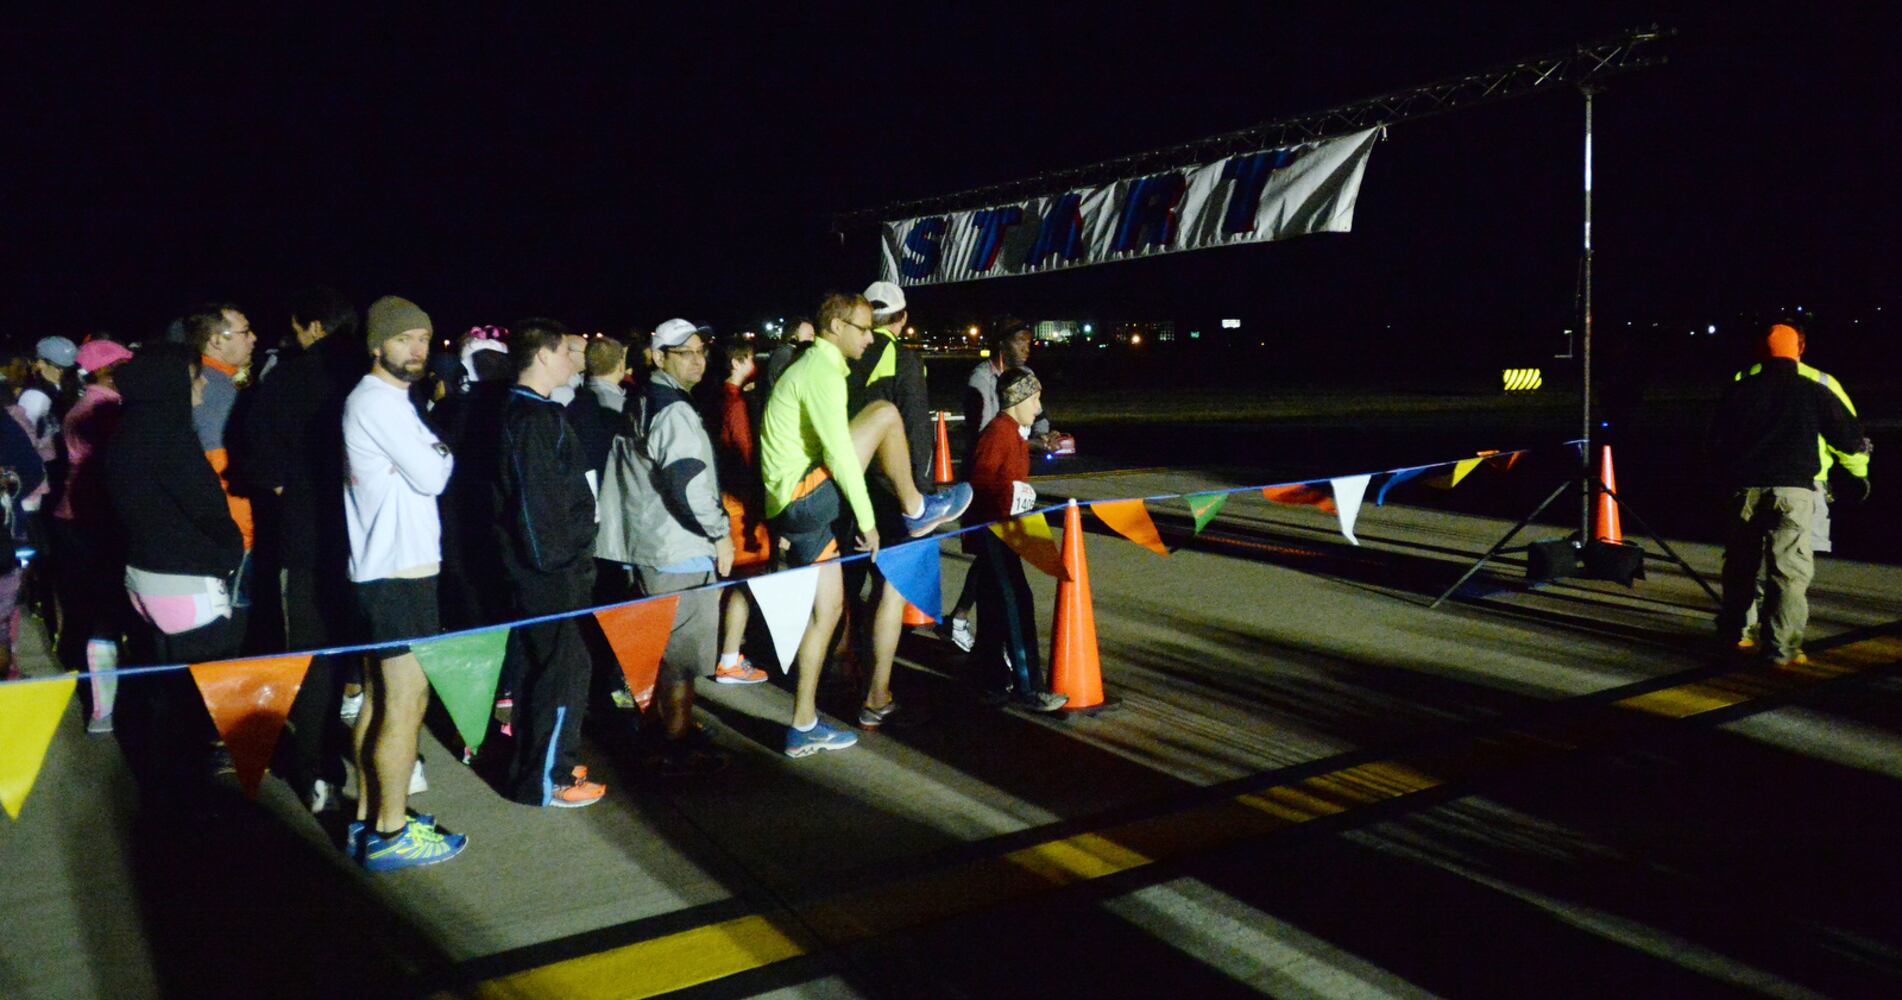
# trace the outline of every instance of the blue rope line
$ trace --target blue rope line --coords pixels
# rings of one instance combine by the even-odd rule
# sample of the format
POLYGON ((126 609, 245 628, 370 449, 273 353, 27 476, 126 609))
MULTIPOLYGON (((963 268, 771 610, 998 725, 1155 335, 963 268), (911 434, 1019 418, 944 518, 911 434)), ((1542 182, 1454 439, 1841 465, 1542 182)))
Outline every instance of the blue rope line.
MULTIPOLYGON (((782 570, 760 577, 727 579, 681 591, 503 623, 482 626, 413 639, 357 644, 316 650, 263 654, 213 662, 228 663, 307 656, 336 656, 430 643, 447 639, 574 618, 698 591, 715 591, 755 579, 813 568, 809 566, 782 570)), ((1458 463, 1462 459, 1359 473, 1224 489, 1125 498, 1081 501, 1085 504, 1127 502, 1131 500, 1154 502, 1197 496, 1244 493, 1272 488, 1318 484, 1359 475, 1375 476, 1458 463)), ((127 677, 189 669, 193 664, 165 664, 90 671, 85 675, 70 671, 55 675, 0 681, 0 689, 14 685, 55 682, 80 676, 127 677)), ((937 542, 979 531, 1022 517, 1064 511, 1075 499, 1036 509, 1024 514, 898 543, 937 542)), ((873 557, 871 552, 858 552, 812 566, 837 565, 873 557)), ((1537 449, 1523 448, 1478 457, 1489 459, 1529 453, 1537 449)), ((1559 443, 1567 446, 1578 445, 1583 439, 1572 439, 1559 443)))

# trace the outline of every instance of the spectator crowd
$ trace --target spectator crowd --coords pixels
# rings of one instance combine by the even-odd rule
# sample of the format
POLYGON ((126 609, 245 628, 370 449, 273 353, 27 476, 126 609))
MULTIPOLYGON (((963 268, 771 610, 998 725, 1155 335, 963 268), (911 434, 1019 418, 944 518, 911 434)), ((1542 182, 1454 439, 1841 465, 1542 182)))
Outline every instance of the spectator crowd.
MULTIPOLYGON (((432 691, 411 643, 448 631, 543 618, 511 629, 496 704, 502 735, 479 758, 501 796, 530 807, 585 808, 608 794, 584 761, 580 727, 591 712, 632 726, 642 765, 670 778, 711 775, 729 762, 693 716, 696 683, 763 684, 770 676, 749 658, 748 624, 757 617, 748 588, 711 586, 788 567, 818 567, 813 613, 790 667, 794 697, 783 749, 791 758, 851 748, 863 732, 918 723, 923 713, 893 697, 891 675, 908 605, 871 559, 840 559, 927 536, 962 516, 974 525, 1032 510, 1028 449, 1048 439, 1026 323, 1002 319, 966 388, 966 482, 932 485, 933 433, 922 354, 901 339, 911 319, 902 288, 878 281, 861 294, 832 294, 764 354, 749 334, 716 338, 711 328, 676 318, 624 337, 581 334, 550 318, 530 318, 445 340, 422 305, 389 295, 363 309, 322 287, 296 297, 282 345, 262 354, 249 315, 230 302, 204 303, 147 342, 48 336, 5 368, 9 420, 0 420, 0 487, 11 549, 0 553, 0 658, 10 677, 22 610, 41 616, 62 667, 79 672, 88 731, 114 737, 147 800, 187 801, 233 765, 186 671, 117 675, 120 665, 193 663, 375 643, 374 653, 315 656, 293 705, 272 766, 315 813, 354 808, 341 846, 367 870, 386 871, 454 858, 469 842, 410 804, 429 784, 418 746, 432 691), (667 593, 680 597, 652 691, 631 691, 591 615, 550 616, 667 593), (826 719, 816 705, 827 677, 863 690, 853 725, 826 719)), ((1022 561, 989 531, 965 536, 976 561, 939 634, 973 657, 971 676, 987 702, 1053 712, 1022 561)))

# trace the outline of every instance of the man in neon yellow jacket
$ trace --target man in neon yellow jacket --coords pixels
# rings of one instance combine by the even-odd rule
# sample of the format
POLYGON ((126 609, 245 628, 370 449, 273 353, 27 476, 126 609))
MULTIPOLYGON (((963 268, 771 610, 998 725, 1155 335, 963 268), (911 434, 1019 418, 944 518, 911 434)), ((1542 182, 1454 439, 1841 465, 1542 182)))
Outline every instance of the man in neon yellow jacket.
MULTIPOLYGON (((1815 482, 1819 494, 1811 529, 1813 551, 1819 553, 1833 551, 1829 503, 1834 498, 1828 484, 1829 473, 1838 465, 1855 481, 1855 488, 1865 496, 1868 492, 1870 452, 1846 453, 1833 447, 1819 434, 1818 441, 1819 470, 1815 482)), ((1852 416, 1859 416, 1845 388, 1839 379, 1800 360, 1807 347, 1806 325, 1798 321, 1786 319, 1779 321, 1797 332, 1798 372, 1801 376, 1828 388, 1852 416)), ((1756 600, 1751 606, 1747 616, 1745 636, 1738 646, 1743 649, 1755 649, 1759 610, 1762 597, 1762 583, 1759 579, 1756 600)), ((1734 376, 1735 382, 1760 373, 1764 364, 1760 362, 1734 376)))

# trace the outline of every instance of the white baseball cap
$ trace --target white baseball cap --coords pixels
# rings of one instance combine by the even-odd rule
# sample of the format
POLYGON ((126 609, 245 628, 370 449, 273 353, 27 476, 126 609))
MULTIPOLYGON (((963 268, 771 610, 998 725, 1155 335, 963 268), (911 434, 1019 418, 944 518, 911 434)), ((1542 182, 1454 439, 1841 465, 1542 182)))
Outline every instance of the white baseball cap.
POLYGON ((890 315, 906 310, 907 304, 903 290, 895 283, 880 280, 874 282, 863 292, 863 297, 871 303, 876 314, 890 315))
POLYGON ((692 323, 684 319, 676 318, 660 324, 653 333, 651 344, 653 348, 661 349, 678 347, 696 334, 709 335, 713 332, 711 327, 692 323))

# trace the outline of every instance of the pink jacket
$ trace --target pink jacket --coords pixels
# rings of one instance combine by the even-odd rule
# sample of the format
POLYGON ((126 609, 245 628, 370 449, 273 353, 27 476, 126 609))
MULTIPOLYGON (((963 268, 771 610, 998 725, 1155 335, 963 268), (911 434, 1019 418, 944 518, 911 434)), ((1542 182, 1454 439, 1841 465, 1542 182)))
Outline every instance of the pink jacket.
POLYGON ((63 427, 67 458, 66 478, 60 501, 54 512, 54 517, 91 524, 110 516, 101 480, 102 469, 98 466, 99 452, 118 429, 122 406, 121 396, 115 390, 96 384, 88 386, 66 416, 63 427))

